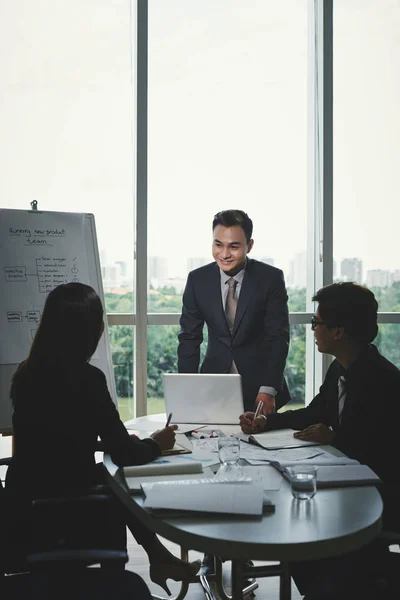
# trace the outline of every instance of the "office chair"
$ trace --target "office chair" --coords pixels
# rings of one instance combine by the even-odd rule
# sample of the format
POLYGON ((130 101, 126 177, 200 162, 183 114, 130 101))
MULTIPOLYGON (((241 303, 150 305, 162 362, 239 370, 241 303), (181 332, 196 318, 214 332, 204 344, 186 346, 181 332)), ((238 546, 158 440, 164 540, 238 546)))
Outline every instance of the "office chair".
MULTIPOLYGON (((10 560, 9 548, 3 546, 7 541, 0 536, 0 555, 5 559, 0 567, 0 597, 3 593, 8 600, 49 600, 55 598, 86 600, 100 600, 112 597, 124 600, 153 600, 150 592, 144 581, 137 574, 125 570, 125 565, 128 560, 126 549, 126 528, 121 526, 121 522, 112 518, 115 514, 114 498, 107 486, 96 486, 91 489, 89 494, 50 498, 40 498, 33 501, 31 511, 30 552, 25 555, 15 553, 10 560)), ((9 465, 11 458, 0 459, 0 465, 9 465)), ((3 489, 0 480, 0 503, 3 489)))
POLYGON ((121 551, 101 550, 74 550, 37 553, 27 556, 27 562, 29 571, 0 577, 0 594, 10 600, 51 600, 55 598, 69 600, 73 598, 79 600, 107 600, 111 597, 121 600, 153 600, 150 592, 144 581, 137 574, 119 568, 121 561, 127 561, 127 554, 121 551), (109 568, 85 568, 99 563, 107 564, 109 568), (117 569, 111 568, 115 564, 117 569))
MULTIPOLYGON (((150 592, 144 581, 136 574, 125 570, 125 564, 129 560, 125 548, 117 548, 121 541, 121 536, 110 536, 105 538, 103 526, 101 535, 93 536, 93 518, 88 528, 84 526, 90 521, 89 512, 96 522, 99 515, 109 503, 110 497, 104 494, 92 494, 88 496, 35 500, 32 507, 32 527, 31 552, 27 555, 13 554, 14 561, 8 561, 4 569, 7 574, 0 574, 0 596, 4 595, 9 600, 52 600, 56 598, 68 600, 72 598, 79 600, 105 600, 114 597, 123 600, 153 600, 150 592)), ((3 556, 7 557, 7 548, 3 548, 3 556)))

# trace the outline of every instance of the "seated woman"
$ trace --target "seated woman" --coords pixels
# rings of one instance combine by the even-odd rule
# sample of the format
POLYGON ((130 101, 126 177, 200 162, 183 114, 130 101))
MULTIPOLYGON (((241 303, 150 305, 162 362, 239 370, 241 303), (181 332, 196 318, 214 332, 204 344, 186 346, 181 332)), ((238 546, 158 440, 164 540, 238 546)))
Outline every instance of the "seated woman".
MULTIPOLYGON (((127 433, 109 393, 104 373, 88 362, 94 353, 104 329, 102 304, 96 292, 89 286, 79 283, 68 283, 57 287, 48 295, 28 359, 22 362, 13 377, 11 391, 15 452, 7 472, 5 494, 11 515, 8 520, 13 539, 23 544, 29 530, 28 514, 32 499, 40 497, 51 497, 86 492, 95 484, 101 483, 101 473, 95 463, 95 453, 99 436, 105 450, 118 466, 145 464, 159 456, 162 450, 173 447, 176 425, 155 432, 150 438, 141 440, 127 433)), ((201 562, 186 563, 172 555, 152 532, 119 503, 115 512, 123 517, 123 532, 126 524, 148 554, 150 565, 150 578, 169 593, 166 581, 169 577, 177 581, 190 580, 198 571, 201 562)))

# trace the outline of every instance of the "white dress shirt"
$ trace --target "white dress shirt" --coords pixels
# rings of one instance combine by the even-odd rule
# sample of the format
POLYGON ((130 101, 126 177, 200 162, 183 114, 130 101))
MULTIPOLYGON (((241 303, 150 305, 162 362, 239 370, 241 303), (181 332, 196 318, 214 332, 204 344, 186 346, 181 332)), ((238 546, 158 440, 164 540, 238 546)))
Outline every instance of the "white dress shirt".
MULTIPOLYGON (((226 301, 229 285, 228 287, 227 282, 231 277, 231 276, 227 274, 221 269, 220 270, 221 292, 223 308, 225 312, 226 301)), ((245 272, 245 267, 235 275, 233 277, 237 282, 236 289, 236 296, 238 300, 239 297, 245 272)), ((264 393, 276 396, 277 391, 274 387, 270 386, 261 386, 258 393, 264 393)), ((236 370, 231 372, 237 372, 236 370)))

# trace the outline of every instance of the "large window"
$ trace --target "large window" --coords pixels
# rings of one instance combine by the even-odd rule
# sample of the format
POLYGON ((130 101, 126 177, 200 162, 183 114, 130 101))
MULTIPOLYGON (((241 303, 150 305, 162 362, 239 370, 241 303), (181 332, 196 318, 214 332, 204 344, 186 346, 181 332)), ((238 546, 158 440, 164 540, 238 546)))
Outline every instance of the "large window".
POLYGON ((314 308, 310 298, 316 289, 336 279, 362 281, 374 290, 382 313, 377 345, 388 358, 399 364, 396 352, 400 319, 400 266, 396 251, 400 177, 395 163, 398 154, 399 40, 400 8, 395 0, 246 0, 98 0, 30 3, 20 0, 2 2, 0 25, 0 113, 1 207, 28 208, 31 200, 38 200, 40 209, 95 213, 117 390, 122 418, 162 410, 162 372, 176 370, 176 346, 182 292, 188 271, 211 261, 211 220, 219 209, 244 208, 255 222, 253 256, 283 269, 289 293, 291 343, 286 374, 295 402, 309 401, 320 384, 328 361, 316 353, 308 322, 314 308))
POLYGON ((399 311, 399 305, 395 288, 400 279, 400 256, 397 250, 400 215, 400 174, 398 169, 400 114, 398 109, 400 94, 400 79, 398 75, 400 56, 399 30, 400 24, 400 7, 398 2, 370 0, 334 0, 334 120, 334 253, 338 278, 364 283, 379 295, 381 311, 399 311))
MULTIPOLYGON (((29 209, 31 200, 36 199, 41 210, 94 213, 95 217, 102 270, 107 312, 132 312, 134 227, 133 197, 134 133, 134 93, 132 83, 131 1, 84 0, 27 2, 23 0, 1 2, 0 14, 0 160, 2 167, 0 181, 1 208, 29 209)), ((129 405, 132 414, 133 382, 132 355, 132 328, 129 337, 123 326, 110 331, 117 387, 122 406, 129 405), (127 336, 131 344, 130 357, 123 356, 121 346, 126 352, 127 336)))
MULTIPOLYGON (((173 290, 180 294, 189 271, 211 261, 212 217, 217 211, 228 208, 242 208, 253 218, 255 243, 252 256, 284 269, 289 288, 305 288, 305 255, 307 247, 307 1, 291 0, 278 3, 274 0, 219 0, 217 6, 214 0, 149 0, 148 149, 148 251, 149 312, 152 312, 157 290, 173 290)), ((180 304, 176 303, 168 312, 180 312, 180 304)))
MULTIPOLYGON (((307 227, 307 1, 289 0, 282 3, 266 0, 220 0, 217 7, 214 0, 149 0, 148 127, 148 312, 180 313, 182 292, 189 271, 212 261, 211 248, 212 237, 211 224, 214 213, 227 208, 240 208, 248 212, 254 223, 254 247, 251 256, 283 269, 295 310, 305 310, 307 227)), ((148 328, 148 368, 152 373, 158 368, 157 357, 159 339, 168 327, 159 326, 159 336, 154 333, 155 325, 148 328)), ((148 410, 154 409, 153 377, 148 373, 148 410)), ((169 332, 165 342, 174 354, 167 367, 176 369, 176 342, 171 348, 169 332)))

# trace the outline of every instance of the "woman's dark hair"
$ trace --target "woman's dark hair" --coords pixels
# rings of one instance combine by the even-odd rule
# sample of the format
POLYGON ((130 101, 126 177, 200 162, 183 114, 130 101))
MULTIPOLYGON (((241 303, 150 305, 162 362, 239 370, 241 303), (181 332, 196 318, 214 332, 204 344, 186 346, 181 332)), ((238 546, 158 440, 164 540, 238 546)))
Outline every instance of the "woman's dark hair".
POLYGON ((103 330, 103 308, 99 297, 93 288, 81 283, 67 283, 54 288, 47 297, 38 329, 34 338, 29 355, 24 363, 26 367, 46 366, 68 366, 83 364, 88 361, 95 351, 103 330))
POLYGON ((221 225, 227 227, 240 226, 244 231, 247 243, 249 243, 252 237, 253 227, 252 221, 249 217, 244 211, 240 210, 231 209, 218 212, 213 218, 212 229, 213 233, 216 226, 221 225))
POLYGON ((343 327, 347 335, 353 340, 364 344, 368 344, 372 342, 378 333, 377 316, 378 304, 372 291, 365 287, 352 282, 341 282, 329 285, 321 289, 313 296, 312 300, 319 303, 318 309, 321 319, 325 322, 328 327, 343 327))

